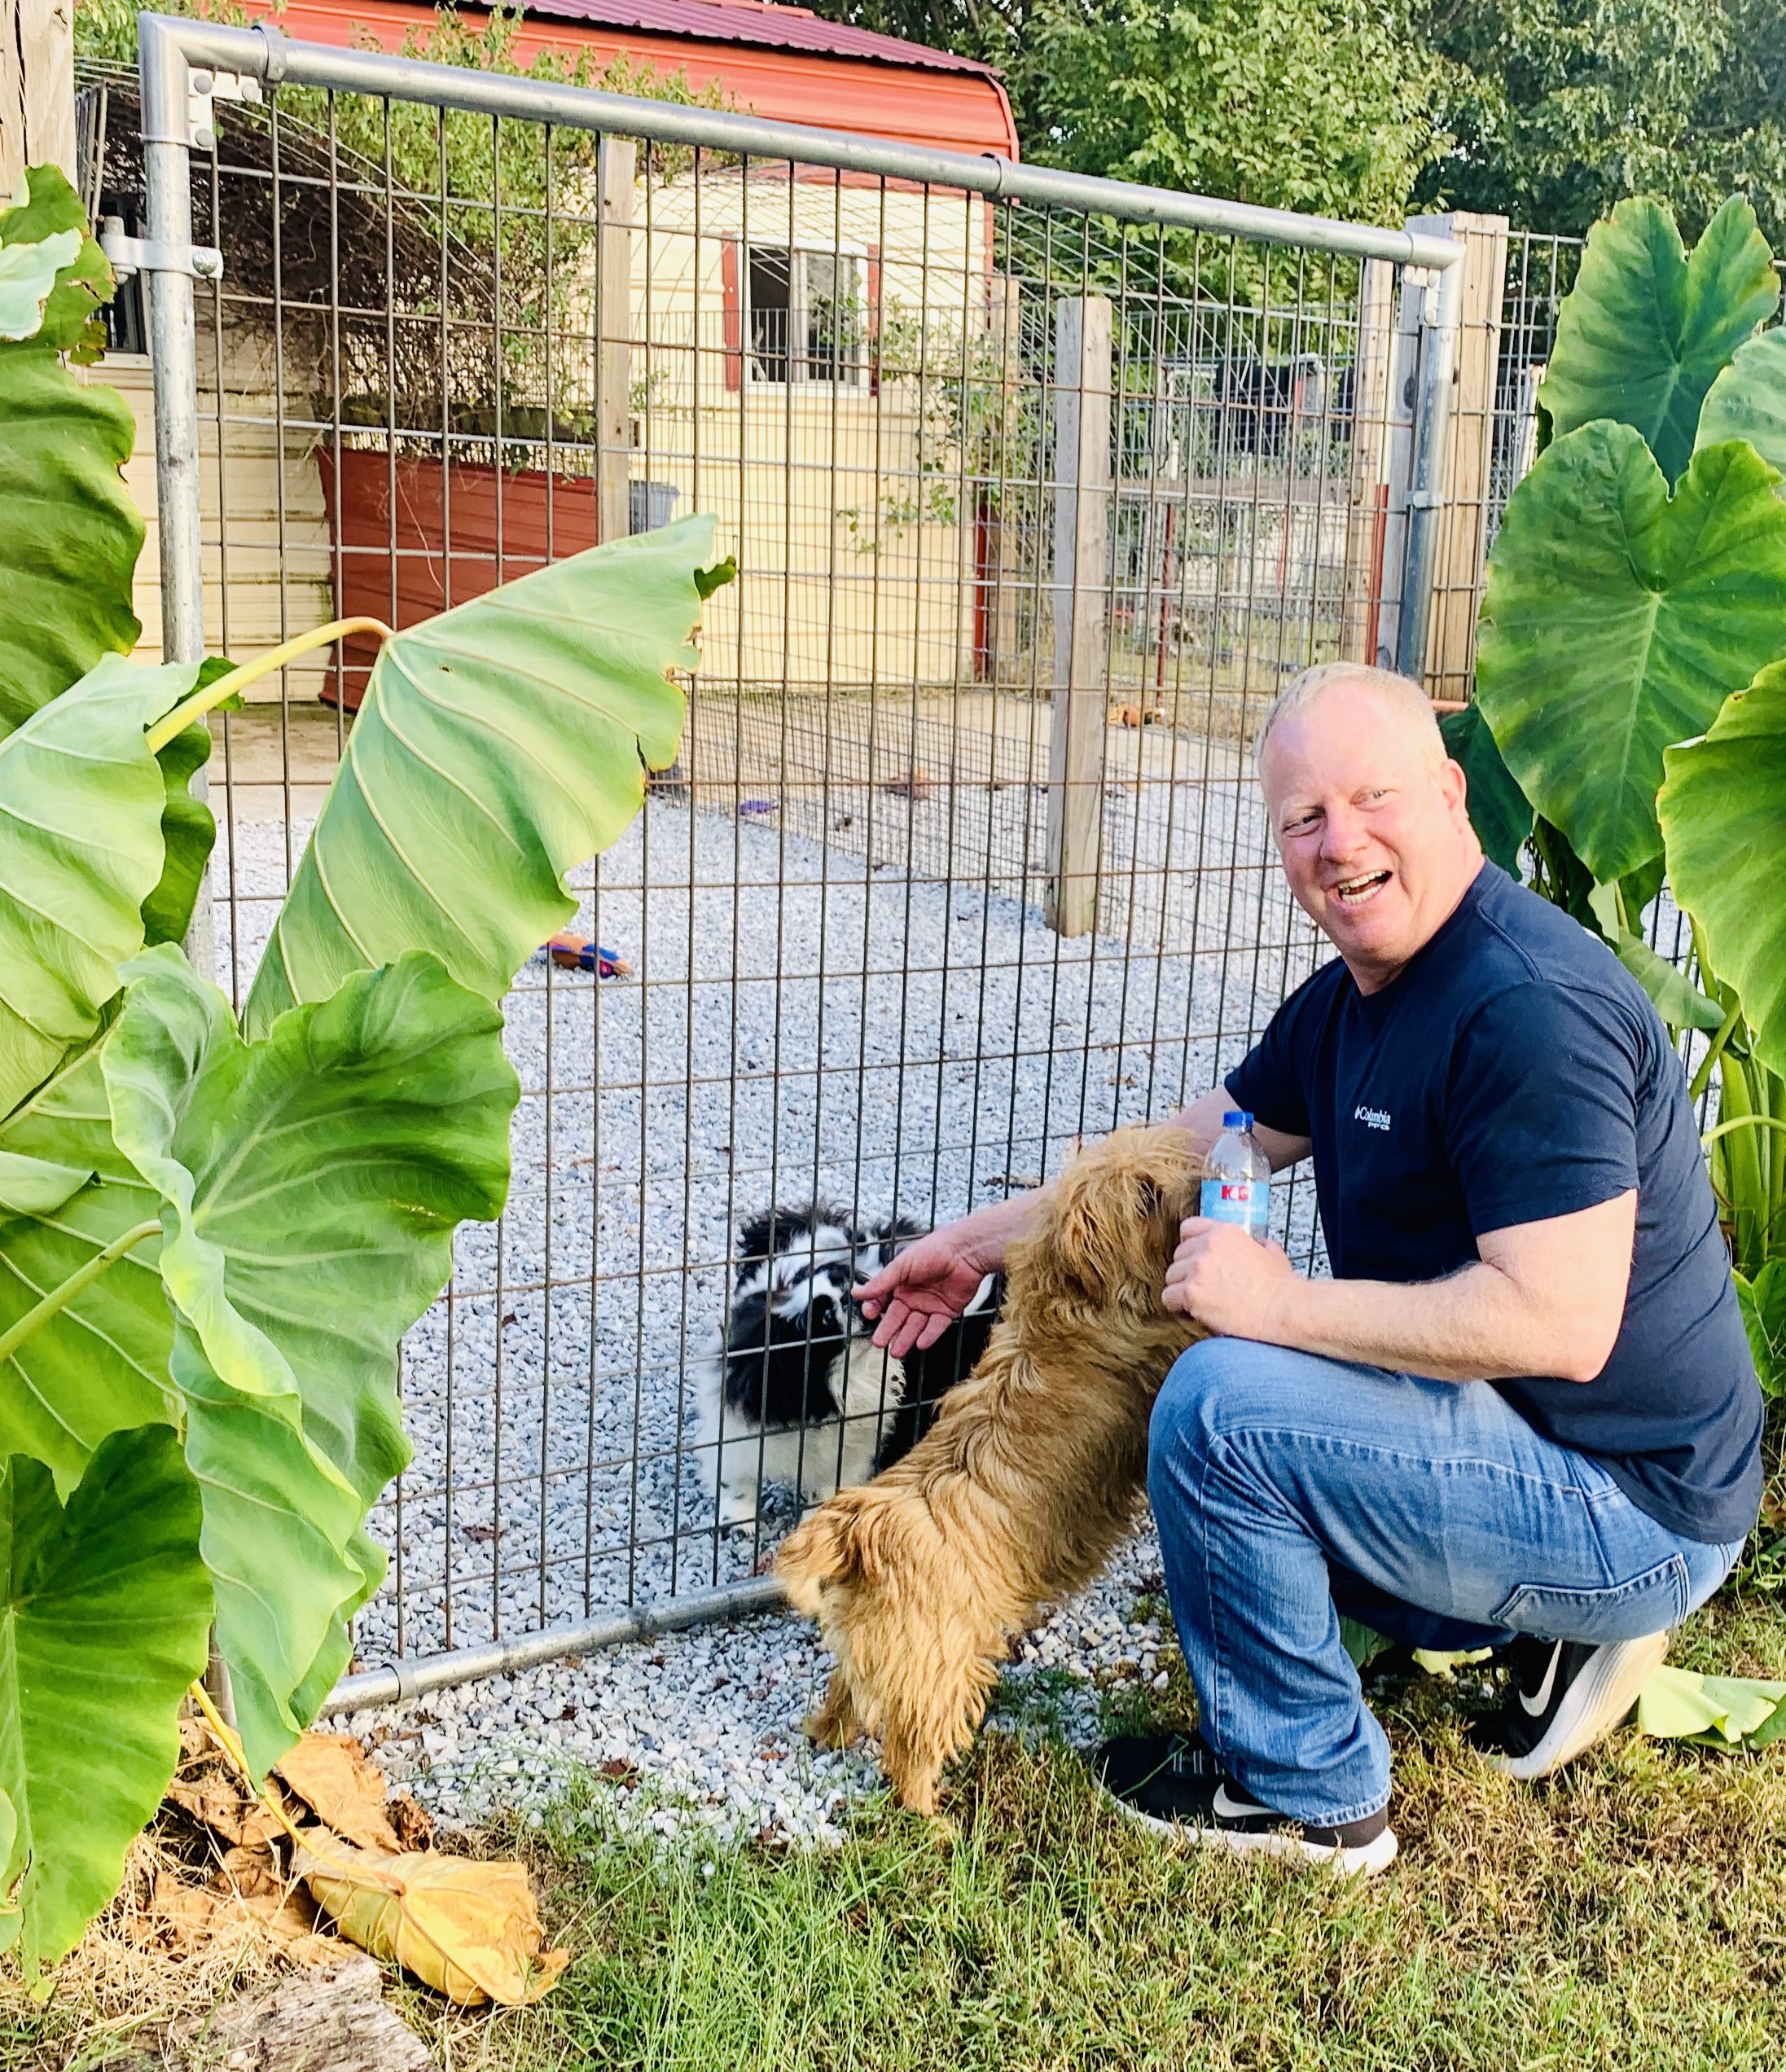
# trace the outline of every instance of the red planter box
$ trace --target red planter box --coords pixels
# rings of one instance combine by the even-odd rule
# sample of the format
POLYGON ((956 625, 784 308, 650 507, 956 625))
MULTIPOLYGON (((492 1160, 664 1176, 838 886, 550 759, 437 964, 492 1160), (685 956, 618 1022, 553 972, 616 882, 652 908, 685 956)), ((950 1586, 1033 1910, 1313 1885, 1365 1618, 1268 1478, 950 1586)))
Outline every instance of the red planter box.
MULTIPOLYGON (((334 550, 336 616, 370 616, 401 630, 599 541, 596 479, 487 467, 345 449, 338 457, 325 447, 317 454, 334 550)), ((351 635, 341 644, 341 660, 327 680, 323 701, 355 711, 362 695, 378 643, 368 635, 351 635)))

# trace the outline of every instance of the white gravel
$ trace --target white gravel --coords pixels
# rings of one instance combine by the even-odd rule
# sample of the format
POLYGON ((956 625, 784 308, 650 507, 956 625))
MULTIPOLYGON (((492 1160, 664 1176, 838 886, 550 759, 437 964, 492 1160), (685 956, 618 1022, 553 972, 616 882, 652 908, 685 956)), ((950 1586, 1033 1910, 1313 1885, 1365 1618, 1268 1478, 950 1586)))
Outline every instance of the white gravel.
MULTIPOLYGON (((830 1665, 810 1626, 787 1615, 764 1614, 630 1644, 336 1718, 329 1724, 368 1739, 380 1767, 450 1824, 470 1824, 498 1806, 534 1811, 579 1777, 595 1776, 595 1815, 617 1833, 725 1841, 756 1834, 835 1842, 846 1810, 887 1792, 869 1746, 836 1754, 812 1748, 798 1724, 821 1695, 830 1665)), ((1139 1595, 1161 1590, 1156 1542, 1150 1529, 1126 1543, 1099 1583, 1026 1639, 1003 1681, 990 1719, 994 1728, 1038 1727, 1083 1747, 1097 1739, 1099 1684, 1165 1684, 1160 1622, 1133 1616, 1139 1595)))
MULTIPOLYGON (((942 788, 927 802, 832 792, 840 843, 657 798, 585 880, 577 927, 633 961, 633 977, 602 982, 535 963, 507 1000, 508 1047, 523 1081, 511 1204, 501 1225, 462 1231, 454 1285, 406 1341, 403 1393, 416 1462, 372 1525, 393 1552, 392 1577, 358 1631, 362 1666, 511 1635, 746 1574, 761 1547, 719 1539, 700 1464, 682 1449, 691 1418, 683 1366, 719 1317, 731 1231, 752 1209, 818 1193, 938 1222, 1057 1169, 1077 1135, 1170 1112, 1235 1064, 1275 1003, 1315 962, 1315 940, 1269 865, 1250 784, 1234 775, 1110 797, 1105 841, 1130 892, 1102 902, 1104 926, 1126 910, 1131 933, 1062 942, 1020 897, 1035 875, 988 863, 987 815, 1006 795, 942 788), (975 881, 962 883, 963 820, 979 814, 975 881), (880 857, 875 817, 898 819, 897 864, 880 857)), ((824 1668, 805 1628, 771 1616, 669 1635, 352 1719, 356 1730, 388 1729, 383 1757, 450 1818, 538 1793, 568 1765, 610 1766, 622 1800, 662 1827, 690 1817, 824 1835, 845 1799, 878 1784, 867 1757, 817 1755, 796 1733, 824 1668)), ((1126 1659, 1147 1676, 1157 1633, 1124 1620, 1158 1552, 1144 1536, 1100 1585, 1037 1636, 1034 1662, 1081 1673, 1126 1659)), ((263 823, 235 829, 239 971, 245 985, 283 880, 286 830, 263 823)), ((1307 1251, 1313 1189, 1278 1190, 1277 1230, 1307 1251)), ((220 976, 230 966, 228 910, 220 907, 220 976)))

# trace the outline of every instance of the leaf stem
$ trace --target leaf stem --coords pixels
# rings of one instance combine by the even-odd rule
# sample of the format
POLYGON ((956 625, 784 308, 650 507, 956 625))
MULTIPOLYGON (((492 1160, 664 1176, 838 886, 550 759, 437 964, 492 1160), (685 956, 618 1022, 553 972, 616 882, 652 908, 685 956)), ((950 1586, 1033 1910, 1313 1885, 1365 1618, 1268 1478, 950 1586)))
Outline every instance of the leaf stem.
POLYGON ((1689 1088, 1689 1100, 1696 1104, 1706 1089, 1714 1067, 1734 1031, 1741 1015, 1740 1001, 1733 1000, 1696 1071, 1689 1088))
POLYGON ((119 1258, 147 1236, 161 1233, 162 1225, 158 1218, 142 1222, 121 1235, 48 1293, 0 1335, 0 1363, 11 1357, 18 1348, 119 1258))
POLYGON ((1786 1133, 1786 1120, 1768 1115, 1757 1114, 1743 1114, 1719 1123, 1702 1135, 1701 1145, 1708 1145, 1731 1131, 1749 1127, 1768 1129, 1786 1133))
POLYGON ((294 1844, 308 1848, 309 1843, 270 1793, 256 1784, 239 1742, 201 1682, 195 1680, 189 1687, 189 1695, 202 1712, 215 1739, 230 1766, 237 1771, 248 1790, 270 1812, 294 1844))
POLYGON ((371 631, 385 640, 392 637, 392 629, 382 621, 362 615, 336 621, 299 634, 195 691, 147 730, 146 739, 151 753, 158 753, 186 727, 239 691, 311 651, 358 631, 371 631))

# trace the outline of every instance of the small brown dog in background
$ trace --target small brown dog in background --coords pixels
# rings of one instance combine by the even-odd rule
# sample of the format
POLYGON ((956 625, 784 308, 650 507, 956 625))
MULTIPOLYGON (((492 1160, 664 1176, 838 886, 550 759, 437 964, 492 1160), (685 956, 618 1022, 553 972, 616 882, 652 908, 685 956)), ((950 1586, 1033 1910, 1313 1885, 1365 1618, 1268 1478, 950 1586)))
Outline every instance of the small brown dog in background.
POLYGON ((1202 1332, 1162 1306, 1162 1284, 1185 1218, 1197 1213, 1203 1163, 1185 1131, 1169 1126, 1126 1127, 1078 1155, 1009 1259, 1004 1311, 972 1377, 950 1391, 926 1438, 871 1483, 840 1492, 806 1518, 782 1546, 774 1567, 795 1608, 816 1619, 838 1665, 810 1732, 824 1745, 844 1746, 864 1731, 882 1738, 884 1767, 903 1805, 933 1815, 942 1765, 969 1744, 1012 1639, 1032 1627, 1042 1608, 1079 1591, 1095 1576, 1133 1517, 1145 1478, 1149 1411, 1171 1363, 1202 1332))

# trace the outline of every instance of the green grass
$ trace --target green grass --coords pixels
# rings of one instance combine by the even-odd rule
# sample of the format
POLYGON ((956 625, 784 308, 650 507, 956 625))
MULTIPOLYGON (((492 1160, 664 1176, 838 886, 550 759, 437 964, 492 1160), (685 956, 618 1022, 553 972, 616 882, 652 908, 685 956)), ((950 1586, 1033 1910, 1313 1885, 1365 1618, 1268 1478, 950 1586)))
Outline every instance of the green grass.
MULTIPOLYGON (((954 1780, 953 1837, 885 1809, 868 1815, 842 1850, 692 1850, 665 1857, 603 1838, 600 1821, 573 1798, 527 1842, 558 1934, 583 1952, 551 1997, 524 2013, 443 2022, 416 1997, 408 2005, 449 2062, 532 2072, 586 2065, 791 2072, 1152 2072, 1152 2068, 1699 2067, 1779 2069, 1786 2026, 1786 1748, 1750 1759, 1621 1736, 1542 1787, 1512 1785, 1464 1748, 1455 1687, 1419 1679, 1378 1698, 1395 1745, 1401 1862, 1384 1880, 1345 1888, 1323 1873, 1235 1865, 1165 1848, 1099 1803, 1069 1752, 1000 1734, 983 1737, 954 1780)), ((1786 1607, 1754 1595, 1718 1602, 1683 1635, 1674 1656, 1683 1666, 1786 1675, 1786 1607)), ((1155 1714, 1183 1718, 1186 1692, 1177 1665, 1155 1714)))
MULTIPOLYGON (((952 1776, 953 1836, 876 1805, 840 1850, 685 1847, 665 1854, 611 1837, 599 1780, 571 1792, 538 1830, 507 1823, 477 1839, 479 1849, 529 1857, 556 1939, 580 1952, 558 1987, 533 2009, 457 2016, 397 1982, 391 1991, 445 2066, 542 2072, 595 2066, 684 2072, 1140 2072, 1559 2068, 1781 2069, 1786 2008, 1786 1744, 1754 1758, 1668 1747, 1621 1734, 1552 1781, 1528 1788, 1501 1779, 1461 1742, 1467 1688, 1420 1678, 1375 1697, 1395 1745, 1400 1862, 1384 1879, 1346 1887, 1323 1872, 1235 1864, 1165 1847, 1103 1806, 1048 1724, 1073 1695, 1045 1676, 1004 1706, 1025 1732, 985 1735, 952 1776)), ((1673 1658, 1686 1666, 1786 1675, 1786 1604, 1753 1590, 1722 1596, 1680 1636, 1673 1658)), ((70 2005, 0 2040, 0 2065, 55 2065, 77 2039, 80 2010, 70 2005)), ((1187 1719, 1189 1697, 1174 1651, 1161 1650, 1169 1691, 1099 1694, 1110 1723, 1187 1719)))

